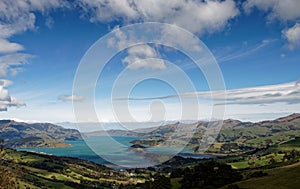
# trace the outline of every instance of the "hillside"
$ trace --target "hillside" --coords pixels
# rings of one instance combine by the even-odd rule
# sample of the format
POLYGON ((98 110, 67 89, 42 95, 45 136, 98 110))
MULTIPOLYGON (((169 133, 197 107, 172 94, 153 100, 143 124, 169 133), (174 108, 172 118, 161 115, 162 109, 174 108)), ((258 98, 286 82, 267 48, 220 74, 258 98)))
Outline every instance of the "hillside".
POLYGON ((69 140, 77 140, 81 139, 81 135, 77 130, 71 129, 66 129, 60 126, 48 123, 34 123, 30 124, 28 123, 18 122, 11 120, 0 120, 0 139, 4 139, 4 147, 16 148, 39 147, 65 147, 69 145, 64 143, 64 141, 69 140))
MULTIPOLYGON (((250 188, 257 189, 267 189, 271 188, 286 189, 298 189, 300 185, 300 163, 295 163, 295 164, 269 169, 258 169, 254 171, 249 171, 248 175, 249 174, 253 173, 252 174, 261 172, 265 174, 265 176, 260 176, 252 178, 231 184, 230 184, 233 189, 233 185, 236 189, 250 188)), ((222 189, 226 189, 230 187, 228 186, 224 186, 226 187, 222 187, 222 189)))
POLYGON ((226 141, 230 142, 238 140, 249 140, 254 139, 260 137, 267 137, 275 135, 276 133, 280 133, 290 131, 295 131, 300 130, 300 114, 293 114, 288 116, 269 121, 264 121, 256 123, 246 122, 248 123, 241 122, 237 125, 227 128, 229 127, 223 127, 223 128, 217 140, 220 142, 226 142, 226 141))
MULTIPOLYGON (((255 123, 251 122, 244 122, 232 119, 224 120, 222 128, 216 139, 214 144, 209 148, 207 152, 214 153, 238 153, 256 149, 257 148, 262 148, 292 139, 300 135, 300 114, 293 114, 291 115, 273 120, 259 122, 255 123)), ((178 145, 183 144, 188 141, 190 146, 197 152, 201 143, 203 135, 207 128, 209 122, 203 122, 202 121, 192 124, 184 124, 178 123, 161 126, 150 132, 143 134, 139 133, 139 136, 145 139, 132 141, 133 144, 140 144, 153 146, 160 145, 178 145)))
POLYGON ((11 186, 8 188, 29 188, 33 189, 46 188, 62 188, 66 189, 79 188, 113 188, 122 184, 129 184, 138 182, 144 179, 136 176, 132 177, 126 172, 117 171, 101 165, 79 159, 38 154, 27 152, 22 152, 9 149, 1 149, 0 154, 0 188, 11 186))
POLYGON ((268 121, 264 121, 256 123, 244 123, 242 122, 238 125, 234 127, 230 128, 223 128, 219 134, 216 142, 223 144, 227 144, 227 148, 220 149, 223 147, 221 146, 218 150, 229 153, 234 152, 231 150, 243 151, 243 148, 247 150, 247 149, 264 148, 278 144, 295 138, 300 136, 300 114, 293 114, 288 116, 268 121))

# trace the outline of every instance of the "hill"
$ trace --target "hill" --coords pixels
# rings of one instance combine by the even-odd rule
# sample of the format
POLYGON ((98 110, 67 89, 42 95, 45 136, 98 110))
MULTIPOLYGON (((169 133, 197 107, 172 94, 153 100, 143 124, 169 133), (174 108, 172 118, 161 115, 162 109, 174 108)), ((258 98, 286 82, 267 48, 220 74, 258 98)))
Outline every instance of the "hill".
POLYGON ((40 147, 65 147, 69 145, 64 143, 64 141, 69 140, 77 140, 81 139, 81 135, 77 130, 71 129, 66 129, 60 126, 48 123, 33 123, 31 124, 22 122, 18 122, 11 120, 0 120, 0 139, 4 140, 4 147, 15 148, 40 147))
POLYGON ((233 148, 238 151, 242 149, 242 148, 247 149, 264 148, 278 144, 283 142, 288 141, 297 137, 300 136, 300 114, 293 114, 288 116, 280 118, 274 120, 264 121, 256 123, 248 123, 250 122, 245 123, 241 122, 240 124, 234 127, 230 128, 223 128, 216 139, 218 143, 225 144, 231 144, 227 149, 221 147, 219 150, 231 153, 233 148), (230 151, 229 147, 232 149, 230 151))
MULTIPOLYGON (((217 136, 214 144, 209 148, 207 152, 212 153, 223 153, 227 154, 240 153, 253 150, 257 148, 264 148, 268 146, 278 144, 282 142, 290 140, 300 135, 300 114, 294 114, 273 120, 259 122, 255 123, 251 122, 243 122, 238 120, 228 119, 223 121, 223 125, 220 132, 217 136)), ((174 146, 183 144, 187 142, 189 146, 193 148, 197 153, 199 150, 199 146, 204 145, 203 135, 210 123, 207 122, 200 121, 192 124, 186 124, 178 123, 161 126, 148 133, 139 133, 138 136, 144 138, 144 139, 132 141, 133 144, 140 144, 153 146, 160 145, 165 146, 172 145, 174 146)))
POLYGON ((259 169, 248 171, 248 175, 257 175, 252 178, 248 179, 238 182, 234 183, 229 186, 222 187, 222 189, 232 188, 241 189, 245 188, 266 189, 272 188, 285 189, 298 189, 300 185, 300 163, 295 163, 295 164, 269 169, 259 169), (263 175, 259 176, 256 174, 259 173, 263 173, 263 175))
POLYGON ((0 154, 0 188, 29 188, 33 189, 46 188, 61 188, 65 189, 80 188, 115 188, 122 184, 132 184, 143 181, 143 178, 139 178, 137 175, 131 176, 128 172, 117 171, 107 167, 87 161, 74 158, 64 157, 59 157, 28 152, 22 152, 9 149, 1 149, 0 154))

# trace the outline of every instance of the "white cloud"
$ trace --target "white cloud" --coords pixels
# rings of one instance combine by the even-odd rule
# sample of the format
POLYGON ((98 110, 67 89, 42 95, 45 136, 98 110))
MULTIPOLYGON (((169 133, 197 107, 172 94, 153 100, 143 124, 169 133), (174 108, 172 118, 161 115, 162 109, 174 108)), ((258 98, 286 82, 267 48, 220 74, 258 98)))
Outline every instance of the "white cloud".
POLYGON ((15 34, 24 32, 28 30, 32 30, 35 29, 35 23, 36 17, 34 12, 37 11, 43 13, 41 14, 46 14, 48 10, 57 8, 67 6, 66 0, 50 0, 52 1, 44 0, 20 0, 16 1, 6 0, 2 0, 0 3, 0 37, 7 38, 15 34))
POLYGON ((286 38, 288 42, 288 48, 293 49, 300 44, 300 27, 298 23, 297 22, 299 21, 300 17, 300 13, 299 9, 300 5, 300 1, 298 0, 284 0, 286 1, 280 0, 247 0, 244 4, 244 8, 247 13, 251 12, 253 8, 256 8, 263 11, 267 13, 267 20, 268 22, 276 20, 278 20, 285 24, 289 23, 293 23, 295 24, 292 28, 288 28, 283 30, 282 31, 284 38, 286 38))
POLYGON ((118 26, 114 28, 114 36, 108 40, 108 46, 111 47, 115 47, 119 50, 123 50, 123 49, 128 47, 128 44, 136 42, 138 42, 138 40, 134 37, 136 36, 129 36, 125 33, 124 33, 118 26))
POLYGON ((10 96, 8 90, 5 88, 13 83, 12 82, 8 80, 0 80, 0 111, 7 111, 8 107, 18 107, 25 106, 25 103, 21 101, 19 101, 15 98, 10 96))
POLYGON ((281 54, 280 55, 281 58, 285 58, 287 56, 283 53, 281 54))
POLYGON ((48 17, 46 20, 45 25, 49 28, 51 29, 53 27, 54 23, 54 21, 52 17, 48 17))
MULTIPOLYGON (((279 116, 283 116, 300 111, 300 81, 295 82, 286 83, 275 85, 270 85, 226 90, 226 98, 224 98, 224 91, 213 91, 184 93, 176 95, 158 97, 142 98, 119 98, 114 100, 121 100, 130 101, 131 106, 137 110, 130 113, 145 121, 149 120, 148 116, 149 110, 148 106, 143 105, 146 104, 152 104, 156 100, 160 100, 166 109, 161 112, 165 112, 167 116, 165 120, 175 120, 184 119, 189 120, 210 119, 212 115, 215 118, 212 109, 222 107, 221 104, 226 106, 224 117, 227 118, 241 119, 249 121, 253 121, 269 119, 273 119, 279 116), (184 113, 180 112, 178 114, 177 110, 183 110, 184 106, 189 107, 184 113), (198 117, 192 114, 195 112, 199 112, 198 117), (199 104, 195 106, 195 99, 197 99, 199 104), (181 116, 185 115, 188 117, 182 118, 181 116)), ((126 120, 125 116, 123 119, 126 120)))
MULTIPOLYGON (((128 48, 127 52, 127 56, 123 59, 122 58, 122 62, 126 65, 128 69, 138 69, 142 68, 156 70, 156 69, 160 69, 161 70, 166 68, 164 61, 160 59, 161 57, 159 52, 153 47, 147 44, 139 44, 128 48)), ((118 50, 122 50, 128 47, 129 44, 139 43, 138 42, 134 35, 130 35, 122 31, 120 28, 116 27, 114 31, 114 36, 108 40, 108 46, 117 48, 118 50)))
POLYGON ((247 13, 248 12, 249 12, 255 7, 268 13, 268 20, 271 20, 278 19, 285 22, 286 21, 292 20, 292 21, 300 18, 300 13, 299 9, 300 5, 300 1, 298 0, 249 0, 244 3, 244 7, 247 13))
POLYGON ((142 0, 144 1, 136 0, 112 0, 108 1, 104 0, 78 0, 79 5, 83 8, 86 16, 90 17, 90 22, 108 22, 116 20, 120 20, 126 22, 135 22, 146 21, 162 22, 177 25, 195 33, 202 34, 205 32, 211 33, 219 30, 225 27, 229 20, 237 16, 239 12, 234 1, 232 0, 216 1, 210 0, 204 1, 188 0, 184 1, 180 0, 142 0))
MULTIPOLYGON (((216 32, 224 28, 230 19, 234 18, 239 12, 233 0, 217 1, 210 0, 206 1, 186 0, 188 1, 176 0, 146 0, 142 1, 134 0, 113 0, 109 1, 103 0, 78 0, 77 2, 84 11, 86 17, 90 17, 90 22, 108 22, 118 20, 126 23, 139 22, 143 21, 148 22, 160 22, 174 24, 184 28, 191 32, 199 34, 216 32)), ((150 69, 165 69, 166 66, 163 60, 159 60, 161 56, 157 50, 151 46, 147 45, 142 45, 128 49, 128 57, 123 59, 123 63, 126 63, 129 69, 147 68, 150 69)), ((173 44, 167 44, 180 49, 197 51, 198 52, 202 50, 198 40, 196 40, 189 35, 182 35, 183 31, 181 31, 177 28, 170 30, 170 27, 161 28, 161 33, 157 40, 158 43, 166 41, 173 41, 173 44)), ((120 50, 129 47, 126 45, 140 42, 135 35, 129 35, 124 33, 117 27, 114 32, 115 36, 109 40, 109 46, 118 48, 120 50)), ((158 29, 156 28, 148 28, 151 29, 158 29)))
POLYGON ((62 96, 58 96, 58 100, 65 101, 63 102, 72 101, 83 101, 84 99, 84 97, 83 96, 69 95, 60 95, 62 96))
POLYGON ((286 83, 282 84, 265 86, 258 87, 254 87, 239 89, 235 89, 226 91, 227 95, 227 102, 230 104, 260 104, 258 105, 267 104, 279 103, 294 104, 299 104, 300 102, 300 86, 296 84, 298 83, 296 82, 289 82, 291 83, 286 83))
POLYGON ((132 47, 128 49, 127 54, 128 52, 128 56, 123 59, 122 62, 126 64, 129 69, 136 69, 143 68, 156 70, 157 69, 161 69, 161 70, 166 68, 164 61, 160 59, 160 56, 158 52, 152 47, 146 44, 141 44, 143 45, 137 45, 132 47))
POLYGON ((294 26, 288 29, 283 31, 283 34, 285 38, 286 38, 288 42, 288 46, 290 49, 294 49, 295 47, 300 45, 300 24, 298 23, 297 22, 294 26))
POLYGON ((14 76, 19 72, 23 70, 23 68, 19 66, 21 66, 28 63, 28 59, 33 57, 32 55, 20 53, 12 53, 14 54, 3 55, 5 56, 0 56, 0 77, 4 77, 8 75, 6 74, 9 73, 13 76, 14 76))
POLYGON ((293 82, 275 85, 271 85, 256 87, 242 88, 238 89, 226 90, 226 99, 224 99, 224 91, 219 91, 197 92, 187 93, 176 95, 167 96, 155 98, 144 98, 140 99, 138 98, 126 99, 129 100, 147 100, 175 98, 192 98, 207 99, 211 99, 215 100, 215 104, 218 104, 218 101, 222 101, 226 100, 228 104, 237 104, 241 105, 246 104, 256 104, 260 105, 265 104, 281 103, 292 104, 300 104, 300 88, 299 81, 295 81, 297 82, 293 82))
POLYGON ((13 84, 13 82, 9 80, 3 79, 1 79, 0 82, 0 86, 7 87, 13 84))
POLYGON ((10 101, 10 97, 7 89, 4 88, 4 86, 0 86, 0 100, 1 102, 6 101, 10 101))
MULTIPOLYGON (((5 77, 9 74, 11 76, 16 76, 19 72, 23 71, 23 65, 26 64, 28 59, 33 56, 28 54, 16 53, 19 51, 24 50, 23 46, 17 43, 11 42, 7 39, 16 34, 22 33, 26 31, 36 29, 35 25, 36 17, 36 13, 38 12, 42 14, 47 15, 49 10, 67 6, 68 5, 67 1, 63 0, 17 0, 13 1, 9 0, 1 0, 0 3, 0 54, 4 54, 0 58, 0 77, 5 77)), ((7 80, 1 80, 0 85, 0 111, 7 111, 8 107, 18 107, 25 106, 25 103, 17 100, 16 98, 10 96, 8 91, 5 87, 12 83, 7 80)), ((51 27, 52 22, 49 20, 45 23, 51 27)))
POLYGON ((199 43, 199 40, 195 35, 189 34, 185 31, 183 31, 179 28, 170 26, 166 26, 162 29, 161 34, 161 36, 158 42, 166 42, 170 43, 168 45, 172 47, 176 47, 182 49, 186 51, 194 51, 199 52, 204 49, 203 48, 199 43))
POLYGON ((235 48, 229 47, 226 50, 222 49, 220 53, 220 56, 217 58, 219 62, 225 62, 230 61, 244 57, 248 56, 264 48, 269 45, 276 40, 272 40, 266 39, 260 42, 260 43, 250 47, 248 47, 248 44, 244 45, 247 48, 242 48, 239 46, 235 48))
POLYGON ((5 39, 1 39, 0 37, 0 53, 10 53, 19 51, 24 49, 23 46, 17 43, 9 42, 9 41, 5 39))

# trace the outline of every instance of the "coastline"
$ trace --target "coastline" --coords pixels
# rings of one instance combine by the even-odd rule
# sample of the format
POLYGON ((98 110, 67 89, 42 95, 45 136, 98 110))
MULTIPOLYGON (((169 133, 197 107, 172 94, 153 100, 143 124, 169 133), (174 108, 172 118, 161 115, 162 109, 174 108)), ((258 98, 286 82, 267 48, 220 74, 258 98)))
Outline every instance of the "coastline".
POLYGON ((58 142, 54 142, 56 143, 48 143, 42 144, 35 146, 30 145, 28 146, 25 145, 25 146, 14 148, 17 149, 22 149, 37 148, 53 148, 51 149, 58 148, 68 148, 73 147, 73 145, 68 143, 58 142))

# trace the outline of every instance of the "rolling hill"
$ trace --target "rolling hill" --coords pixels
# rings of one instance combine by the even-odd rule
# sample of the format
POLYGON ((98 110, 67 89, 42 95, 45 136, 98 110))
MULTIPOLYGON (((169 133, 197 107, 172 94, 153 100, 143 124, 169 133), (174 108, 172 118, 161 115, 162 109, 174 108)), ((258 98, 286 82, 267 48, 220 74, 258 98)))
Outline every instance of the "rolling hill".
MULTIPOLYGON (((267 146, 274 145, 294 138, 300 136, 300 114, 294 114, 273 120, 257 122, 258 123, 248 122, 243 122, 238 120, 228 119, 223 121, 223 125, 218 135, 217 135, 213 146, 207 150, 208 152, 221 153, 226 153, 241 152, 255 149, 256 148, 263 148, 267 146)), ((136 135, 144 139, 132 141, 133 144, 140 144, 153 146, 160 145, 171 145, 176 146, 185 143, 189 140, 189 146, 193 148, 196 152, 206 139, 203 140, 203 136, 208 126, 208 122, 199 121, 193 124, 184 124, 178 123, 161 126, 148 133, 137 133, 136 135)))

